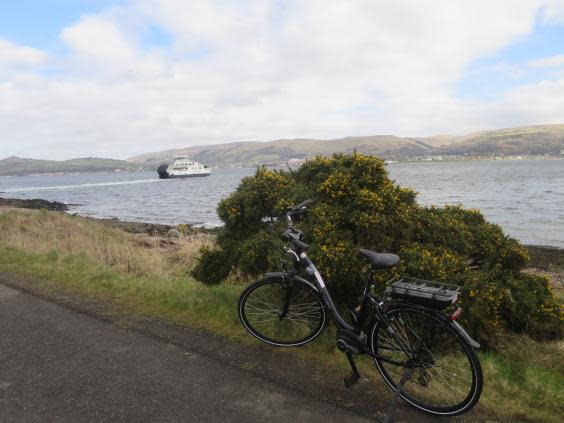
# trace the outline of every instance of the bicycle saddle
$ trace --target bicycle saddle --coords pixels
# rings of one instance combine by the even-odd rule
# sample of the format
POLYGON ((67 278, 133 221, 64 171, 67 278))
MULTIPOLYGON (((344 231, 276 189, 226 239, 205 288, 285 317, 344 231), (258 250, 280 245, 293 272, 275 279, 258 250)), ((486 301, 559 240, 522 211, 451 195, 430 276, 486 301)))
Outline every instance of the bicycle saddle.
POLYGON ((364 249, 360 249, 359 254, 368 260, 371 266, 375 269, 383 269, 390 268, 398 264, 401 258, 395 254, 389 253, 378 253, 368 250, 364 249))

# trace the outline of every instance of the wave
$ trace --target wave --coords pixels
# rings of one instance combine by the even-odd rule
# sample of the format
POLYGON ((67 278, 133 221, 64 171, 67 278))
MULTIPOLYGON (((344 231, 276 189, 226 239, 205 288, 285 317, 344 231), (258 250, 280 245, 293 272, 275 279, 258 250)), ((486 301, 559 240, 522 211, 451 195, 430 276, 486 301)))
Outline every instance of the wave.
POLYGON ((139 180, 124 181, 112 182, 88 183, 81 184, 69 185, 64 185, 36 187, 26 187, 6 189, 2 192, 7 193, 27 192, 42 191, 61 191, 77 189, 81 189, 95 187, 115 186, 148 183, 161 182, 161 179, 143 179, 139 180))

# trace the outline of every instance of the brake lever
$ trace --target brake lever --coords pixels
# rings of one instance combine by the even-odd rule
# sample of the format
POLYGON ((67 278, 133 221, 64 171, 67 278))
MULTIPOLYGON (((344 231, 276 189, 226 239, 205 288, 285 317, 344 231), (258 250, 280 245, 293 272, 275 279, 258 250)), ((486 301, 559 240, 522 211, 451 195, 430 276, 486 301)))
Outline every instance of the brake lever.
POLYGON ((300 259, 296 252, 292 249, 290 247, 284 246, 284 250, 288 255, 292 255, 296 262, 300 262, 300 259))

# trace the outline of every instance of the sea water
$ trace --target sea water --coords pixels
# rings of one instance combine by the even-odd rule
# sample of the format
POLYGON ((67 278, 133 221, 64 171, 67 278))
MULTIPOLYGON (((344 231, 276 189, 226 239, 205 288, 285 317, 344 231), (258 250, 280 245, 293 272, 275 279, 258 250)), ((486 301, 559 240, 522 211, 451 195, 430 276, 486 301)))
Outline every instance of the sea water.
MULTIPOLYGON (((487 219, 502 226, 506 233, 528 244, 548 245, 564 247, 564 160, 515 160, 440 162, 410 162, 389 164, 387 168, 391 178, 399 184, 417 190, 420 204, 429 205, 461 204, 466 207, 480 209, 487 219)), ((38 198, 72 204, 70 212, 93 217, 116 217, 123 220, 170 224, 187 223, 206 226, 216 226, 221 224, 216 212, 217 203, 234 191, 243 177, 252 175, 256 169, 246 168, 215 169, 210 177, 159 180, 156 172, 108 173, 14 177, 0 177, 0 196, 25 199, 38 198)))

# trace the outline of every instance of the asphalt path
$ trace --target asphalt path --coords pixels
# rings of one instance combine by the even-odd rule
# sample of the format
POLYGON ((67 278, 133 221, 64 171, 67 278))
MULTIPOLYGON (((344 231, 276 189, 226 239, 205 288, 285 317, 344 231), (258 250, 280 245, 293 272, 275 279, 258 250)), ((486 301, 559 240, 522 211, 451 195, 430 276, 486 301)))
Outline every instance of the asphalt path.
POLYGON ((284 387, 218 361, 135 331, 128 330, 10 288, 0 284, 0 422, 266 422, 365 422, 372 421, 330 404, 306 397, 284 387))

